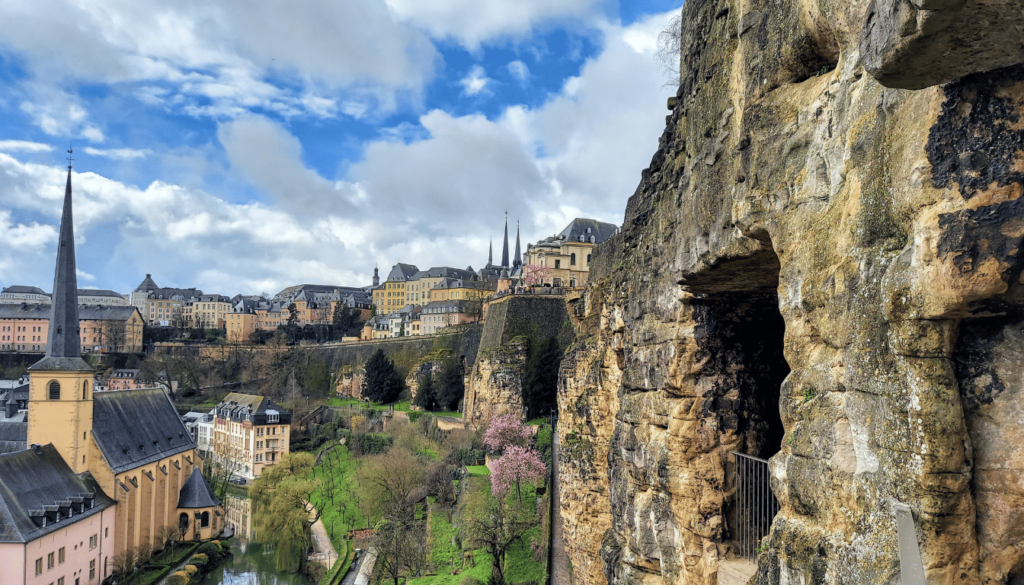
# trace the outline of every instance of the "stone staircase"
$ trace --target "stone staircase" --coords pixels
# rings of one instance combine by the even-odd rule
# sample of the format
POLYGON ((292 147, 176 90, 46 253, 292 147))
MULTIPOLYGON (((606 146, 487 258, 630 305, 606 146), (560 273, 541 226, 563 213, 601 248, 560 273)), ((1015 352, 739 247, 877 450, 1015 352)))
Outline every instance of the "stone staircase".
POLYGON ((718 571, 718 585, 747 585, 756 572, 757 567, 755 563, 742 559, 721 560, 718 571))

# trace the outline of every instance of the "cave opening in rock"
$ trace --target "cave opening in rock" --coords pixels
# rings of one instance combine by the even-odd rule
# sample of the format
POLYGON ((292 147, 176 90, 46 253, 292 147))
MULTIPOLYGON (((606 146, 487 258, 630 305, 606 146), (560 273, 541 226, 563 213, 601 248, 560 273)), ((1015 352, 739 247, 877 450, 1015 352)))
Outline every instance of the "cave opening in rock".
POLYGON ((781 388, 790 370, 784 356, 785 322, 780 310, 778 293, 780 262, 773 249, 769 247, 754 256, 721 264, 712 271, 692 277, 681 283, 695 294, 696 342, 706 351, 704 373, 714 379, 713 399, 705 401, 707 415, 716 419, 722 442, 730 451, 726 455, 725 499, 722 512, 727 527, 722 537, 735 544, 741 555, 753 560, 760 540, 769 530, 779 505, 772 494, 767 461, 781 450, 785 436, 780 410, 781 388))

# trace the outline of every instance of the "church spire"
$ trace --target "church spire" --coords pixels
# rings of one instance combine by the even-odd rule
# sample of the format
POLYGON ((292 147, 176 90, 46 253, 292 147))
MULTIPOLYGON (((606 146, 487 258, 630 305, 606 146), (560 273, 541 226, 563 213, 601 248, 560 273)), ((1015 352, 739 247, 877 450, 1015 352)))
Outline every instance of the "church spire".
POLYGON ((517 218, 517 225, 516 238, 514 258, 512 263, 513 268, 519 268, 522 264, 520 248, 520 237, 519 222, 517 218))
POLYGON ((504 230, 504 240, 502 256, 502 261, 501 266, 505 268, 509 268, 509 241, 508 236, 507 215, 507 211, 506 214, 504 230))
POLYGON ((489 248, 487 266, 491 266, 493 263, 493 241, 492 239, 489 243, 489 248))
POLYGON ((69 163, 63 210, 59 236, 56 266, 51 303, 51 312, 46 353, 46 357, 57 358, 81 358, 77 288, 76 263, 74 241, 72 203, 71 167, 69 163))

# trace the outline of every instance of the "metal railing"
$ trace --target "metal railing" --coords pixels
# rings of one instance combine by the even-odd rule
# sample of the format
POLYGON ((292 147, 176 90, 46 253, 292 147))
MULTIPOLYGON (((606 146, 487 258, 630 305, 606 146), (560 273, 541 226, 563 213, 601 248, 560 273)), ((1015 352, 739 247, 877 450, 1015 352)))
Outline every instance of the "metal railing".
POLYGON ((769 461, 740 453, 734 452, 737 476, 737 486, 735 494, 736 510, 736 527, 734 538, 741 556, 756 563, 761 539, 768 535, 772 522, 780 507, 770 485, 769 461))

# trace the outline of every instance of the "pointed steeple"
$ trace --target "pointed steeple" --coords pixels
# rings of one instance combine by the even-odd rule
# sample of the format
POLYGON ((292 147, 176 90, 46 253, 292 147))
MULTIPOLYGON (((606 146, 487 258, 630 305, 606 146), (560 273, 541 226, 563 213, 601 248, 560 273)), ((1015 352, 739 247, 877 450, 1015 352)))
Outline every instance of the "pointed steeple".
POLYGON ((63 211, 59 237, 55 275, 51 303, 51 310, 46 357, 55 358, 81 358, 75 249, 73 228, 71 166, 69 164, 63 211))
POLYGON ((508 236, 507 215, 507 211, 506 214, 504 230, 504 240, 502 256, 502 261, 501 266, 506 268, 509 267, 509 241, 508 236))
POLYGON ((520 237, 519 222, 517 219, 517 226, 516 237, 515 250, 512 268, 519 268, 522 264, 520 248, 520 237))
POLYGON ((489 248, 487 265, 488 267, 493 265, 493 241, 492 239, 489 243, 489 248))

